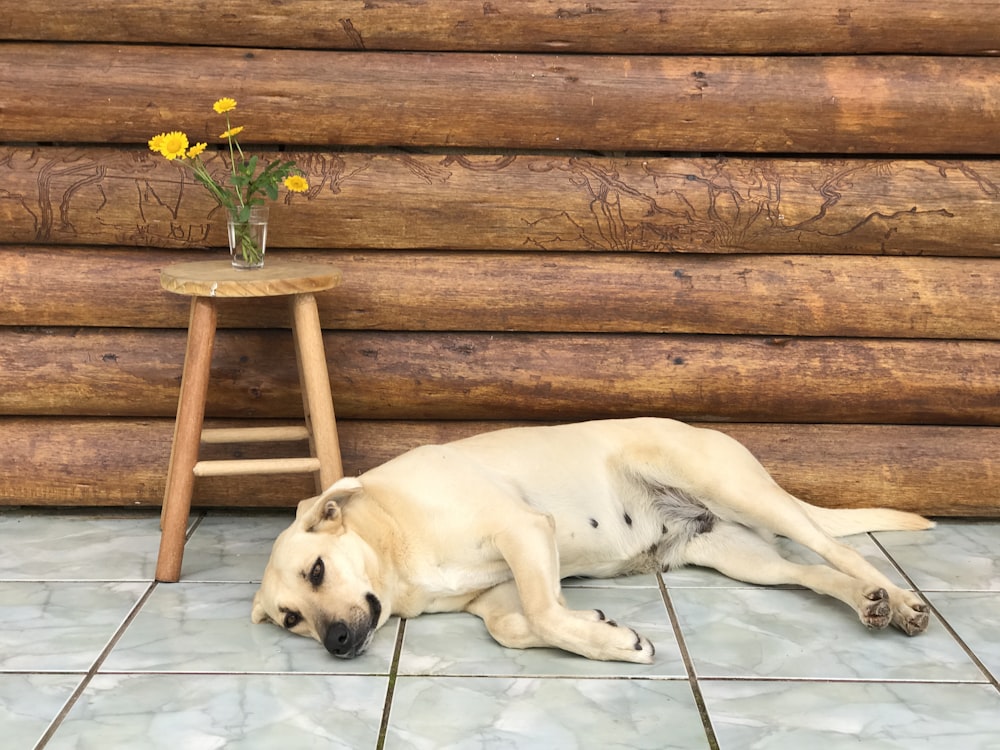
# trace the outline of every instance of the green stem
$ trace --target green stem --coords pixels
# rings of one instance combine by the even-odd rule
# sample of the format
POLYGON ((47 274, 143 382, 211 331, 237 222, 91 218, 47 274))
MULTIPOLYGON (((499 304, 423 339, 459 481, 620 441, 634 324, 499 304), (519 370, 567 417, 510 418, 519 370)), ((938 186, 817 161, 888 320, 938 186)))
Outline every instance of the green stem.
MULTIPOLYGON (((231 174, 235 184, 235 179, 237 175, 235 154, 234 149, 234 139, 232 135, 228 135, 227 139, 229 147, 231 159, 231 174)), ((238 188, 235 191, 241 207, 245 206, 244 198, 238 188)), ((232 128, 230 118, 227 112, 226 117, 226 132, 228 133, 232 128)), ((237 141, 236 147, 240 152, 241 159, 245 159, 237 141)))

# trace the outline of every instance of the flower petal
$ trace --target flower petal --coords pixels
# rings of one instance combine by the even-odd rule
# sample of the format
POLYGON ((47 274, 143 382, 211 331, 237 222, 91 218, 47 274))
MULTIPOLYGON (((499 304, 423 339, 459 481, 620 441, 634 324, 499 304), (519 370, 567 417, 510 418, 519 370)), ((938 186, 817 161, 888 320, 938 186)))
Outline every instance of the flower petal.
POLYGON ((292 192, 304 192, 309 189, 308 181, 303 177, 299 175, 291 175, 286 177, 283 183, 286 188, 287 189, 292 192))

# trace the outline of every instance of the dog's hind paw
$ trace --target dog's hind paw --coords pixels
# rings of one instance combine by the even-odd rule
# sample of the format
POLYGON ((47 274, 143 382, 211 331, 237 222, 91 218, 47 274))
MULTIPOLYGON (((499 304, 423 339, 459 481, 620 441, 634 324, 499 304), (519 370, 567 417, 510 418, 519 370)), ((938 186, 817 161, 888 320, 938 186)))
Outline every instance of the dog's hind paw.
POLYGON ((865 600, 860 608, 859 613, 862 623, 870 629, 883 629, 889 625, 892 619, 892 611, 890 604, 888 592, 882 588, 877 588, 865 593, 864 596, 865 600))
POLYGON ((918 635, 927 629, 929 622, 928 606, 921 601, 914 601, 901 604, 893 608, 892 624, 910 636, 918 635))

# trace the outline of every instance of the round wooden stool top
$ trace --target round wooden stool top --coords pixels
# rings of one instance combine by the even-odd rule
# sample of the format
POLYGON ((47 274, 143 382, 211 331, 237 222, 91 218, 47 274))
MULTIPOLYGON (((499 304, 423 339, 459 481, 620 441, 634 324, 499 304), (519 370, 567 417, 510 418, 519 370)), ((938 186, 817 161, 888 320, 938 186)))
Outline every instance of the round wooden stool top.
POLYGON ((172 265, 162 269, 160 277, 161 286, 166 290, 177 294, 206 297, 235 298, 278 296, 324 291, 340 284, 342 275, 338 269, 327 264, 291 261, 268 258, 263 268, 248 270, 234 268, 229 260, 187 262, 172 265))

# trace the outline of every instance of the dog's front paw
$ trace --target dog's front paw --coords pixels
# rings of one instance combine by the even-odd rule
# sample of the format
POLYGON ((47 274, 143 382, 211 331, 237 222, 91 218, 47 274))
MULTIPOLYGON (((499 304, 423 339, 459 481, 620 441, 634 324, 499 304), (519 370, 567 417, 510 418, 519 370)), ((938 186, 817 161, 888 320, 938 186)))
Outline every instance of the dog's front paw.
POLYGON ((600 631, 596 632, 602 644, 596 652, 587 654, 591 658, 606 660, 622 661, 643 664, 652 664, 655 656, 655 648, 652 642, 631 628, 626 626, 617 624, 612 620, 608 620, 603 623, 600 631))
POLYGON ((635 631, 630 629, 630 631, 635 637, 633 648, 635 658, 626 660, 644 664, 649 664, 653 663, 655 656, 655 647, 653 643, 643 636, 635 631))

